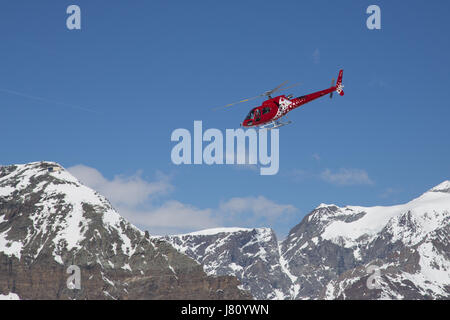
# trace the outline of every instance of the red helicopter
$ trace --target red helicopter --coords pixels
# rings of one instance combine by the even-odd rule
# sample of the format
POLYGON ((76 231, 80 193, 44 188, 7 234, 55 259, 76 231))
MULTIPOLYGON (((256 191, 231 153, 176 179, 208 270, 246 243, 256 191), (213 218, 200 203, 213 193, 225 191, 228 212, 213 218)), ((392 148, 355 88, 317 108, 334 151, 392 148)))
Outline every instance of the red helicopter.
POLYGON ((245 119, 240 125, 244 127, 256 127, 268 129, 274 129, 291 123, 292 121, 281 122, 281 119, 286 116, 288 112, 318 98, 328 94, 330 94, 331 99, 334 91, 335 91, 342 96, 344 95, 342 80, 343 74, 343 70, 340 71, 335 85, 333 80, 330 88, 295 98, 291 95, 282 95, 272 98, 272 94, 277 91, 286 89, 299 85, 297 84, 284 88, 287 82, 285 82, 275 88, 255 97, 242 100, 238 102, 226 105, 225 107, 227 107, 240 103, 249 101, 264 96, 269 98, 263 102, 261 106, 256 107, 251 110, 245 119))

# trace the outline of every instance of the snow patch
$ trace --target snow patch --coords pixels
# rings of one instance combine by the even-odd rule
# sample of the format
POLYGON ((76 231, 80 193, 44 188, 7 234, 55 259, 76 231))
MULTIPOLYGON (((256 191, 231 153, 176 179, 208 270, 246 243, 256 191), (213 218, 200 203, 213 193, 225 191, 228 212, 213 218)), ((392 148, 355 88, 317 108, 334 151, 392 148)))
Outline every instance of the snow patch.
POLYGON ((450 180, 448 180, 443 182, 429 190, 429 191, 434 192, 450 192, 450 180))
POLYGON ((0 234, 0 252, 2 252, 8 256, 14 256, 18 258, 20 261, 21 255, 21 253, 23 245, 21 242, 16 241, 7 239, 8 235, 8 233, 11 229, 11 227, 0 234))
POLYGON ((0 294, 0 300, 21 300, 19 296, 17 294, 13 293, 8 293, 10 294, 4 295, 0 294))
POLYGON ((200 231, 183 234, 176 235, 174 235, 178 237, 191 235, 192 236, 198 236, 215 235, 221 233, 231 233, 243 231, 251 231, 254 229, 244 228, 228 227, 230 228, 214 228, 202 230, 200 231))
MULTIPOLYGON (((397 218, 403 214, 410 212, 413 219, 419 223, 418 227, 422 230, 422 234, 425 235, 438 227, 443 225, 450 209, 450 194, 446 193, 427 192, 421 196, 405 204, 393 206, 383 206, 367 207, 349 206, 342 208, 338 208, 335 217, 359 214, 365 212, 366 214, 357 220, 351 222, 347 222, 340 220, 332 220, 326 227, 321 237, 339 244, 344 241, 344 247, 351 247, 355 245, 358 238, 364 236, 368 236, 368 241, 372 240, 392 219, 397 218)), ((395 235, 395 231, 401 232, 398 230, 392 230, 395 235)))

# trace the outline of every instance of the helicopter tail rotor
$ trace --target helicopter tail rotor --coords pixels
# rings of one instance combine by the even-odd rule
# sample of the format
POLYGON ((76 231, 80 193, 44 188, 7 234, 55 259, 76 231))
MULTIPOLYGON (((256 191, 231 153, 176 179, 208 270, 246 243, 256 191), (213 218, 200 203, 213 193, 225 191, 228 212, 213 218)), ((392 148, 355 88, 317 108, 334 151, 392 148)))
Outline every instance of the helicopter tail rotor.
MULTIPOLYGON (((335 79, 333 78, 331 82, 331 87, 334 87, 335 85, 335 79)), ((330 99, 332 99, 333 95, 333 91, 331 91, 330 94, 330 99)))

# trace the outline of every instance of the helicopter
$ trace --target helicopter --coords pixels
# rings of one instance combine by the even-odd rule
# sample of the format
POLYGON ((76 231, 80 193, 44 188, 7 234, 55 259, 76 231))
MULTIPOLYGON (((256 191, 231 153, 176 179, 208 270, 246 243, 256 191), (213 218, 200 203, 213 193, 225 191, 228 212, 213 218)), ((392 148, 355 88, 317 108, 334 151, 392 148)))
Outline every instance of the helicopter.
POLYGON ((336 83, 335 84, 333 79, 329 88, 309 94, 294 98, 292 95, 283 95, 272 97, 273 93, 282 90, 286 90, 300 84, 296 84, 283 88, 287 84, 287 80, 273 89, 251 98, 244 99, 234 103, 229 104, 223 107, 224 108, 263 97, 267 98, 261 105, 252 109, 240 125, 247 128, 254 127, 271 130, 292 123, 292 121, 282 121, 283 117, 287 117, 287 113, 305 104, 330 93, 330 99, 331 99, 335 91, 342 96, 344 95, 342 80, 343 74, 342 68, 339 72, 336 83))

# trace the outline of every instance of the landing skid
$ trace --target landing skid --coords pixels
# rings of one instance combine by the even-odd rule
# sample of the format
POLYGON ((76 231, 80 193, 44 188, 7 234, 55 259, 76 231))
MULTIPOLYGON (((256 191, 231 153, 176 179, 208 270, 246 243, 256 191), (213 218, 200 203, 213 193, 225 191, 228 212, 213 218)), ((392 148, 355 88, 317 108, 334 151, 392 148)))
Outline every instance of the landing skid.
POLYGON ((259 130, 261 130, 265 129, 270 130, 278 128, 289 124, 293 122, 291 121, 282 122, 280 121, 272 121, 271 123, 265 124, 259 127, 259 130))

